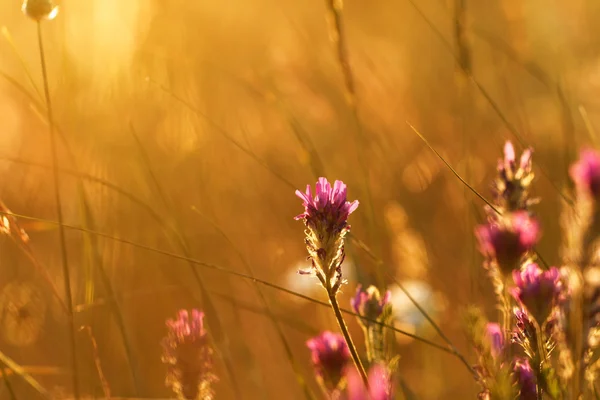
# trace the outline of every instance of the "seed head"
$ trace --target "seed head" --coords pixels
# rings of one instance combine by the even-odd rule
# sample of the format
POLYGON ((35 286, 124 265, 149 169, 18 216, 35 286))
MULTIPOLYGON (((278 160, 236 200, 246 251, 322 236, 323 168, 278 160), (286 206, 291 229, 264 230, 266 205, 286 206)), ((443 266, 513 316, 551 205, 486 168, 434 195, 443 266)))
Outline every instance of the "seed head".
POLYGON ((43 19, 51 20, 55 18, 58 14, 59 8, 53 1, 49 0, 24 0, 22 5, 22 9, 23 13, 34 20, 39 22, 43 19))

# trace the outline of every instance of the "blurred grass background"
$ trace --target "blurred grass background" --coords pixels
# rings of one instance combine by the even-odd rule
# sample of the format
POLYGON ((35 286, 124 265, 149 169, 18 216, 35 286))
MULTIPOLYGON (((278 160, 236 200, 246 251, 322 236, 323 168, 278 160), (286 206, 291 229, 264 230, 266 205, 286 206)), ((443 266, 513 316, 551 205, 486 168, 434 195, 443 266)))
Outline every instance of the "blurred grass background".
MULTIPOLYGON (((61 189, 66 223, 249 274, 316 298, 325 298, 314 281, 294 274, 306 265, 301 223, 292 220, 302 209, 294 193, 321 175, 347 182, 350 200, 358 198, 363 205, 351 216, 352 234, 367 245, 384 264, 380 265, 350 242, 345 272, 349 281, 339 302, 346 307, 357 283, 384 283, 394 290, 399 328, 442 342, 396 288, 392 277, 405 282, 463 354, 473 360, 462 330, 461 309, 478 302, 494 317, 491 291, 473 241, 473 226, 483 218, 482 202, 464 187, 406 124, 409 120, 475 189, 489 198, 489 188, 504 141, 510 139, 521 149, 533 146, 537 180, 534 193, 544 200, 537 208, 545 231, 538 250, 549 264, 559 263, 559 213, 569 200, 566 170, 581 145, 594 144, 600 112, 599 4, 592 0, 557 1, 517 0, 479 2, 459 0, 344 2, 345 37, 356 85, 358 114, 365 142, 357 142, 357 125, 347 102, 340 66, 330 41, 325 2, 257 1, 61 0, 58 19, 43 24, 52 101, 60 136, 61 189)), ((92 327, 104 372, 114 396, 167 397, 159 343, 166 331, 164 321, 181 308, 208 308, 187 262, 77 230, 66 230, 77 324, 92 327), (137 393, 130 376, 122 334, 106 297, 115 292, 141 380, 137 393), (107 289, 101 268, 112 285, 107 289)), ((286 338, 299 369, 315 392, 305 341, 320 330, 336 328, 330 309, 228 274, 198 268, 222 330, 218 346, 229 351, 234 383, 218 359, 217 398, 304 398, 284 346, 256 291, 261 289, 286 338)), ((48 131, 44 113, 35 24, 22 15, 18 0, 0 0, 0 123, 0 197, 14 213, 55 221, 48 131)), ((70 384, 66 317, 41 274, 15 243, 6 237, 0 239, 0 305, 15 304, 27 310, 25 322, 13 321, 6 310, 0 310, 0 350, 24 367, 49 390, 69 396, 70 384)), ((466 369, 453 356, 397 334, 400 375, 419 399, 473 398, 479 390, 466 369)), ((59 293, 64 293, 57 230, 53 224, 22 219, 36 261, 48 270, 59 293)), ((83 392, 94 397, 102 394, 89 337, 83 331, 76 336, 83 392)), ((15 390, 27 398, 38 396, 19 379, 11 379, 15 390)), ((349 321, 358 343, 362 335, 356 323, 349 321)), ((0 398, 11 398, 2 388, 0 398)))

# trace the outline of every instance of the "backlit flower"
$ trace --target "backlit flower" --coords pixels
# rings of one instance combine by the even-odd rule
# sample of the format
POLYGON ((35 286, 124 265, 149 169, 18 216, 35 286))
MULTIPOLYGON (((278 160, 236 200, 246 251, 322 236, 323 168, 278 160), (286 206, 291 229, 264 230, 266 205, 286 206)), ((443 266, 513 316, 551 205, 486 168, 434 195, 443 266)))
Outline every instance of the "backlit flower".
POLYGON ((562 287, 558 268, 553 267, 546 271, 541 270, 536 263, 530 263, 521 271, 517 270, 513 271, 513 279, 516 286, 512 291, 513 297, 523 305, 531 316, 541 325, 545 322, 554 307, 558 302, 562 287))
POLYGON ((600 153, 593 150, 583 150, 578 161, 571 166, 570 171, 570 175, 574 182, 579 193, 581 193, 596 199, 600 197, 600 153))
POLYGON ((331 293, 335 294, 343 282, 341 267, 345 257, 344 246, 344 239, 350 228, 347 222, 347 218, 358 206, 358 201, 348 202, 346 198, 347 187, 342 181, 335 181, 333 189, 326 178, 319 178, 316 187, 316 193, 313 199, 310 184, 307 188, 305 193, 296 190, 296 195, 303 200, 304 212, 294 218, 298 220, 303 220, 307 228, 305 232, 306 236, 305 241, 312 265, 310 270, 299 272, 314 274, 318 277, 324 287, 331 293))
POLYGON ((518 268, 521 260, 534 246, 537 242, 539 237, 539 226, 536 220, 523 211, 519 211, 501 217, 497 220, 491 221, 487 224, 476 227, 476 235, 479 242, 480 250, 483 254, 496 262, 503 274, 507 274, 518 268))
MULTIPOLYGON (((373 321, 379 320, 384 313, 386 307, 390 307, 391 292, 387 290, 382 297, 379 291, 375 286, 370 286, 365 290, 363 290, 361 285, 358 285, 355 296, 351 300, 351 305, 354 311, 359 315, 373 321)), ((371 321, 359 319, 362 325, 368 325, 372 323, 371 321)))
POLYGON ((491 355, 496 358, 503 352, 504 346, 504 335, 501 328, 499 324, 495 323, 488 323, 486 326, 486 335, 490 348, 491 355))
POLYGON ((197 310, 192 310, 191 315, 185 310, 181 310, 178 314, 178 318, 174 320, 167 320, 168 333, 162 343, 163 347, 163 353, 162 362, 168 365, 168 370, 166 382, 167 386, 171 387, 175 394, 181 398, 190 400, 201 399, 213 399, 211 384, 218 379, 212 372, 212 350, 209 345, 207 335, 203 325, 204 314, 197 310))
POLYGON ((536 400, 537 398, 536 381, 534 373, 527 359, 521 358, 514 361, 514 371, 517 385, 519 389, 519 400, 536 400))
POLYGON ((349 368, 347 372, 348 385, 347 389, 348 395, 348 400, 390 400, 394 398, 390 372, 386 367, 379 363, 376 363, 369 371, 368 375, 369 389, 366 388, 360 376, 354 367, 349 368))
POLYGON ((533 201, 529 197, 529 187, 534 177, 532 170, 532 153, 531 149, 526 149, 522 154, 518 164, 517 165, 514 147, 510 141, 506 141, 504 148, 504 158, 498 161, 498 176, 494 183, 494 193, 496 197, 495 201, 496 205, 504 211, 509 211, 526 210, 533 201))
POLYGON ((344 375, 345 368, 349 365, 350 359, 350 352, 346 342, 343 336, 329 331, 325 331, 318 336, 310 339, 305 343, 311 352, 311 358, 317 378, 320 382, 327 390, 332 391, 337 390, 344 375))

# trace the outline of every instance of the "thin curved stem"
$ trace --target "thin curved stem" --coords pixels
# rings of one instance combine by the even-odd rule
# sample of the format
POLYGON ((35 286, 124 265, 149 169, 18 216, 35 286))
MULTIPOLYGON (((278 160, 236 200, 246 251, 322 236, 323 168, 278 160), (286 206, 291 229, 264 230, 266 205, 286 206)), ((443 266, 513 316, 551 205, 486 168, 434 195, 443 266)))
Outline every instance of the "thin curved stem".
POLYGON ((359 356, 348 329, 342 314, 338 303, 336 298, 335 293, 329 293, 329 300, 339 326, 345 339, 351 354, 351 356, 357 369, 360 374, 363 381, 366 387, 368 387, 368 379, 367 374, 359 356))
POLYGON ((41 25, 40 21, 37 21, 37 29, 38 43, 46 104, 47 108, 47 115, 49 127, 52 161, 53 182, 57 216, 59 224, 59 233, 65 292, 69 324, 70 324, 69 335, 71 349, 71 360, 73 372, 72 379, 73 391, 74 399, 80 400, 79 390, 78 373, 76 351, 75 325, 73 315, 73 306, 72 295, 70 285, 70 277, 64 225, 62 212, 59 180, 58 161, 55 130, 50 96, 48 83, 46 63, 43 44, 41 25))

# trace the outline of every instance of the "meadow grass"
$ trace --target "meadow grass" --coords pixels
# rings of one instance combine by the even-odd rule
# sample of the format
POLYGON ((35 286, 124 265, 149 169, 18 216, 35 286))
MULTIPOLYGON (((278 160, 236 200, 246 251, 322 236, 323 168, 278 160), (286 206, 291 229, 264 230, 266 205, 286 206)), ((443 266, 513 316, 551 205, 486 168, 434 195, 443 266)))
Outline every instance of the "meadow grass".
MULTIPOLYGON (((27 301, 0 297, 0 334, 14 313, 27 329, 27 318, 41 318, 46 330, 34 346, 3 345, 0 358, 3 385, 0 398, 169 398, 329 398, 333 399, 442 398, 596 398, 595 281, 583 272, 594 271, 593 250, 596 228, 594 159, 586 159, 589 171, 567 174, 581 141, 594 140, 593 108, 575 100, 562 81, 491 32, 468 20, 481 10, 460 0, 452 7, 414 2, 390 7, 417 14, 440 54, 452 60, 458 94, 441 100, 460 103, 461 112, 420 104, 390 121, 383 100, 371 104, 379 76, 369 73, 360 48, 360 5, 333 0, 324 3, 330 25, 306 31, 323 42, 277 72, 277 62, 224 73, 229 79, 214 80, 200 57, 171 63, 182 70, 152 67, 159 56, 146 51, 174 31, 161 25, 190 6, 190 15, 223 12, 217 6, 151 4, 156 13, 136 45, 139 49, 119 72, 86 67, 65 49, 77 42, 63 31, 86 13, 68 15, 70 0, 52 22, 43 18, 54 11, 49 0, 28 0, 22 6, 36 32, 41 74, 41 87, 29 61, 29 51, 5 27, 2 32, 17 67, 0 74, 6 84, 6 104, 17 97, 42 132, 31 135, 18 131, 24 151, 7 146, 0 156, 13 170, 28 170, 33 178, 11 177, 0 195, 13 212, 3 205, 1 231, 13 241, 6 260, 29 259, 0 275, 0 288, 20 280, 49 292, 60 311, 52 316, 28 316, 27 301), (527 193, 515 207, 511 184, 528 189, 531 166, 522 160, 518 171, 507 150, 495 181, 474 167, 473 158, 497 160, 501 143, 512 137, 520 147, 535 149, 535 172, 545 179, 534 184, 551 205, 539 207, 541 220, 556 212, 555 198, 564 203, 564 215, 573 215, 563 234, 576 236, 575 244, 561 240, 556 217, 545 232, 552 242, 529 243, 512 275, 506 271, 498 243, 481 237, 483 230, 517 229, 523 209, 534 215, 527 193), (475 37, 543 84, 556 105, 562 142, 535 135, 515 122, 515 109, 499 100, 497 87, 490 84, 489 71, 478 68, 484 46, 474 43, 475 37), (386 204, 403 202, 413 212, 408 223, 420 229, 435 260, 418 271, 406 271, 395 262, 382 211, 386 204), (301 207, 292 192, 318 179, 315 198, 302 195, 308 261, 296 280, 313 278, 318 290, 304 293, 280 278, 302 256, 301 225, 289 222, 301 207), (410 147, 433 153, 449 172, 448 185, 440 172, 411 194, 398 175, 413 161, 410 147), (403 283, 412 276, 445 289, 453 308, 444 316, 419 301, 403 283), (551 265, 562 265, 560 281, 551 281, 561 299, 549 298, 553 315, 534 318, 529 282, 550 282, 551 265), (50 197, 33 206, 18 196, 19 190, 51 172, 50 197), (400 319, 387 289, 397 287, 422 321, 415 325, 400 319), (31 361, 67 369, 67 373, 45 376, 31 361), (461 317, 467 304, 479 302, 482 312, 469 311, 467 322, 461 317), (494 198, 487 199, 481 186, 494 181, 494 198), (116 80, 94 93, 97 77, 116 80), (475 221, 483 262, 475 255, 475 221), (487 318, 497 306, 501 312, 500 323, 487 318), (32 240, 20 241, 15 233, 22 227, 32 240), (96 164, 109 171, 108 178, 93 173, 96 164), (50 245, 48 237, 57 230, 60 246, 50 245), (489 133, 492 141, 478 138, 475 129, 489 133), (160 125, 171 114, 182 121, 160 125), (35 138, 49 139, 49 153, 35 138), (574 138, 583 125, 589 138, 574 138), (199 67, 206 80, 196 80, 194 69, 199 67), (584 197, 585 178, 593 195, 584 197), (273 73, 276 84, 259 76, 273 73), (453 29, 438 27, 442 17, 453 29), (301 307, 291 305, 290 298, 301 299, 301 307), (452 166, 461 151, 461 168, 452 166), (577 192, 568 190, 573 175, 577 192), (327 32, 334 49, 326 49, 327 32), (54 202, 55 218, 46 210, 54 202), (341 88, 325 82, 342 80, 341 88), (245 106, 254 117, 244 119, 245 106), (43 37, 42 26, 53 34, 43 37), (54 265, 57 251, 61 270, 54 265)), ((227 39, 207 36, 203 46, 222 46, 227 39)), ((194 41, 171 39, 167 44, 194 47, 194 41)), ((314 5, 302 10, 322 16, 322 10, 314 5)), ((223 51, 223 62, 236 66, 228 51, 223 51)), ((237 24, 230 34, 234 41, 242 38, 237 24)), ((433 174, 430 162, 421 172, 433 174)))

